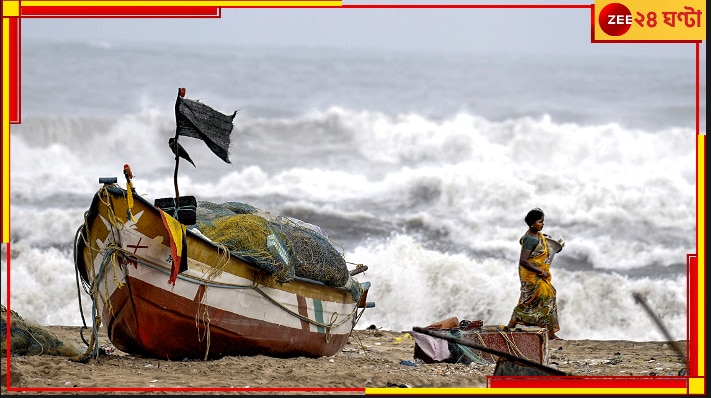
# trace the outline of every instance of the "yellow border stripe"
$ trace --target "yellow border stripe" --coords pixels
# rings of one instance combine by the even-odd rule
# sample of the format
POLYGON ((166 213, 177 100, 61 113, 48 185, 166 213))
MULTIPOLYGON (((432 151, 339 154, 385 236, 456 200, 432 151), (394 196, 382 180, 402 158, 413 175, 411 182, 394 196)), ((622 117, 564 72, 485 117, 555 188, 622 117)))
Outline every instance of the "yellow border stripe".
MULTIPOLYGON (((6 243, 10 241, 9 222, 9 196, 10 166, 10 125, 9 121, 10 117, 9 112, 10 107, 9 88, 9 77, 10 31, 9 27, 10 23, 8 18, 2 18, 3 43, 2 45, 3 69, 2 80, 3 84, 2 117, 2 242, 6 243)), ((5 6, 3 3, 3 14, 5 10, 5 6)))
POLYGON ((705 386, 705 378, 691 378, 688 380, 689 390, 689 394, 697 395, 705 395, 706 391, 705 386))

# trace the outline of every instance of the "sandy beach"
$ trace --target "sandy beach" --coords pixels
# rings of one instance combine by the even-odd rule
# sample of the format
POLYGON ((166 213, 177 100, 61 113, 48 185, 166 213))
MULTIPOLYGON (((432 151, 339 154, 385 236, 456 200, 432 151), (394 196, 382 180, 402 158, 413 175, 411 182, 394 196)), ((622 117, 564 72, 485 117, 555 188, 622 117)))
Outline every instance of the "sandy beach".
MULTIPOLYGON (((179 362, 132 356, 114 349, 106 337, 100 335, 101 356, 86 363, 73 362, 66 357, 45 355, 15 356, 10 357, 10 386, 7 385, 7 354, 3 340, 2 381, 2 395, 35 392, 60 394, 77 392, 81 388, 122 389, 121 393, 144 393, 148 392, 175 393, 227 394, 239 392, 265 393, 265 389, 279 388, 278 393, 340 393, 321 389, 336 388, 351 389, 342 393, 359 394, 366 388, 486 388, 486 377, 493 375, 495 363, 454 364, 450 363, 425 363, 414 355, 415 342, 410 331, 384 331, 374 325, 372 329, 354 331, 344 349, 333 357, 280 359, 263 356, 245 357, 228 357, 210 361, 192 360, 179 362)), ((563 340, 548 342, 549 366, 575 376, 677 376, 686 366, 670 343, 658 342, 563 340)), ((80 327, 50 326, 42 328, 53 334, 66 345, 85 349, 80 334, 80 327)), ((678 346, 685 350, 685 342, 677 342, 678 346)))

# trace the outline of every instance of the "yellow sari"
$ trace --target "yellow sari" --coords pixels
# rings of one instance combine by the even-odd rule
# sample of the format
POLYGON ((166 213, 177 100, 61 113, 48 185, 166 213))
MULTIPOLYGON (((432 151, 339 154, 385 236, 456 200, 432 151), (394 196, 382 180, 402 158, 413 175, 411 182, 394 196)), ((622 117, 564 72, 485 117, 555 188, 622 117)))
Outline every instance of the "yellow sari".
MULTIPOLYGON (((548 333, 552 334, 560 330, 558 319, 556 297, 556 290, 551 283, 552 276, 550 272, 551 256, 549 256, 550 251, 547 241, 543 234, 539 232, 538 237, 539 242, 537 246, 531 253, 528 260, 548 273, 547 279, 520 265, 518 271, 521 285, 519 301, 513 311, 512 320, 525 325, 543 327, 548 328, 548 333)), ((523 245, 523 236, 519 241, 523 245)))

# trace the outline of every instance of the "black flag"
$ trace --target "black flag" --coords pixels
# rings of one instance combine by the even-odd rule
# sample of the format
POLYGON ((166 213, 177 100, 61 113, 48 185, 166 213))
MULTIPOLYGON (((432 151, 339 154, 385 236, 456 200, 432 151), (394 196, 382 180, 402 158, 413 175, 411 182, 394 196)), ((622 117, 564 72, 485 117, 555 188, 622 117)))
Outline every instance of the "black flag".
POLYGON ((203 140, 212 151, 225 162, 230 163, 228 150, 230 145, 230 137, 233 127, 233 120, 237 112, 236 111, 231 115, 226 115, 208 106, 197 101, 183 98, 185 90, 180 87, 175 106, 175 112, 177 127, 177 134, 203 140))

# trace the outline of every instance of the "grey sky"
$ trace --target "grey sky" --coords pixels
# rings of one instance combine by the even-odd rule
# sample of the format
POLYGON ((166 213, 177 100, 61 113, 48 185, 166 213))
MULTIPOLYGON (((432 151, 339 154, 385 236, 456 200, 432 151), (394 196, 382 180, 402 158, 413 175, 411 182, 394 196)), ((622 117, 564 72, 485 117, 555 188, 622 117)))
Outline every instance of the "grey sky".
MULTIPOLYGON (((373 8, 363 9, 225 8, 220 19, 178 18, 81 18, 23 18, 22 23, 22 39, 55 40, 77 40, 114 43, 139 41, 219 44, 335 47, 467 52, 608 55, 640 54, 655 57, 674 57, 694 59, 696 46, 692 44, 656 44, 590 43, 590 9, 535 9, 529 8, 453 9, 433 8, 383 9, 373 8)), ((519 1, 514 4, 572 4, 589 5, 593 1, 549 1, 543 2, 519 1)), ((513 4, 512 2, 489 1, 481 4, 513 4)), ((701 47, 701 58, 705 60, 705 41, 701 47)), ((399 4, 379 1, 367 4, 399 4)), ((437 2, 419 2, 425 4, 434 4, 437 2)), ((357 0, 347 4, 359 4, 357 0)), ((407 4, 418 4, 410 0, 407 4)))

